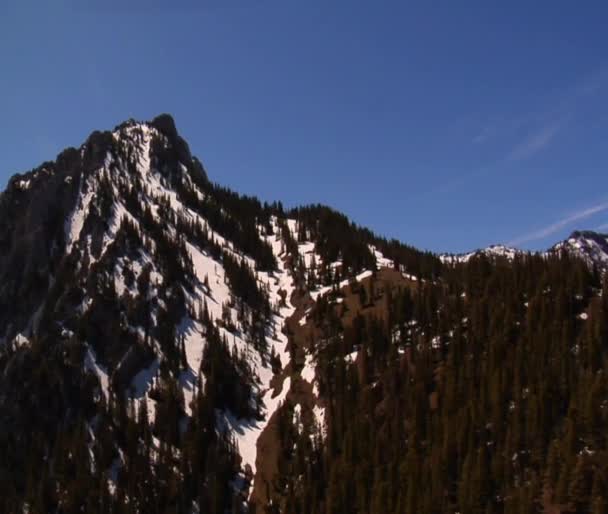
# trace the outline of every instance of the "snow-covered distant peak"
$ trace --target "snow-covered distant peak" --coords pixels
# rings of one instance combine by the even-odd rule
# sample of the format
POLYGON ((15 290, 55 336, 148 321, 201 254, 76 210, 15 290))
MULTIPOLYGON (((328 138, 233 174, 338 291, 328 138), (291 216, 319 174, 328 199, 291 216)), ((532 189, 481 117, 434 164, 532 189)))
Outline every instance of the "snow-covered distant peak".
POLYGON ((484 255, 488 257, 502 257, 511 260, 525 252, 521 250, 500 244, 494 244, 496 245, 491 245, 485 248, 462 254, 441 254, 439 257, 443 263, 466 263, 472 258, 480 255, 484 255))
POLYGON ((550 250, 554 252, 566 251, 581 258, 590 265, 595 265, 604 270, 608 270, 608 234, 603 234, 592 231, 575 231, 565 240, 553 246, 550 250))
POLYGON ((608 234, 603 234, 592 231, 575 231, 566 239, 556 244, 544 252, 529 252, 499 244, 490 246, 486 248, 466 253, 458 254, 443 254, 438 257, 446 264, 462 263, 466 263, 472 258, 480 255, 484 255, 488 257, 500 257, 512 260, 518 255, 535 254, 546 256, 561 252, 567 252, 582 259, 590 266, 594 265, 605 271, 608 270, 608 234))
POLYGON ((492 245, 485 249, 484 253, 488 255, 499 256, 507 258, 512 260, 516 256, 524 252, 521 250, 503 245, 500 244, 496 245, 492 245))

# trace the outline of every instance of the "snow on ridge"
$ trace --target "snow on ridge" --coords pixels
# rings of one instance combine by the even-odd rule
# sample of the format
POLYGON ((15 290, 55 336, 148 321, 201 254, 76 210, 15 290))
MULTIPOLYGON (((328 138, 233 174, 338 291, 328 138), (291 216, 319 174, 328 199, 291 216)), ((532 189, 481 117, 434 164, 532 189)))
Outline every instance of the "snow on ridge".
MULTIPOLYGON (((343 288, 347 286, 354 280, 358 282, 370 277, 373 275, 373 271, 369 270, 365 270, 357 275, 353 278, 349 278, 341 281, 338 285, 339 289, 343 288)), ((314 302, 321 296, 323 296, 333 290, 333 286, 324 286, 309 293, 314 302)))
POLYGON ((106 401, 108 400, 109 396, 109 379, 107 371, 98 363, 97 358, 93 349, 87 344, 87 351, 85 355, 85 369, 95 375, 98 379, 100 383, 102 393, 106 401))
MULTIPOLYGON (((289 391, 291 383, 287 376, 284 381, 280 392, 276 397, 270 383, 274 376, 269 360, 253 349, 244 336, 234 307, 228 307, 236 330, 231 332, 222 326, 218 328, 229 344, 245 355, 258 381, 255 387, 262 400, 264 418, 260 421, 253 418, 238 419, 229 411, 217 411, 218 430, 230 430, 237 442, 244 466, 248 465, 255 471, 257 440, 275 411, 284 400, 289 391)), ((272 272, 255 271, 258 282, 268 292, 273 312, 267 330, 267 343, 278 356, 283 367, 289 363, 288 338, 282 331, 287 318, 295 312, 295 308, 291 303, 291 297, 295 289, 293 278, 282 259, 283 243, 279 235, 277 219, 271 220, 275 227, 274 235, 260 234, 271 247, 277 259, 277 270, 272 272)), ((211 321, 221 321, 226 306, 231 304, 232 292, 228 284, 223 265, 192 243, 187 242, 186 246, 191 256, 197 281, 192 292, 184 291, 188 300, 195 305, 205 302, 211 321)), ((191 414, 189 404, 194 397, 205 341, 201 324, 186 315, 178 329, 178 334, 184 337, 188 369, 181 374, 179 378, 185 400, 187 414, 191 414)), ((145 371, 139 379, 144 379, 138 395, 144 397, 154 370, 145 371)), ((190 211, 190 215, 204 222, 203 218, 190 211)), ((176 203, 182 204, 176 197, 176 203)))
MULTIPOLYGON (((129 164, 133 165, 144 187, 140 199, 151 204, 153 214, 161 198, 167 198, 174 214, 198 221, 222 248, 240 260, 249 264, 262 288, 267 291, 273 311, 267 327, 267 339, 269 347, 278 357, 283 368, 289 364, 288 337, 283 331, 286 321, 296 310, 290 299, 295 289, 294 280, 284 261, 284 242, 281 238, 278 220, 273 216, 273 234, 266 234, 260 226, 260 237, 270 245, 277 260, 277 270, 270 272, 255 271, 255 261, 235 249, 234 245, 213 230, 202 216, 187 207, 175 190, 168 186, 158 170, 154 169, 150 153, 152 138, 156 136, 156 129, 145 124, 136 124, 124 127, 113 133, 114 140, 127 151, 115 155, 109 154, 104 165, 92 175, 81 181, 76 207, 65 224, 67 253, 79 241, 94 195, 96 182, 101 174, 109 173, 111 180, 128 181, 129 164)), ((255 470, 258 437, 290 390, 291 380, 286 376, 277 396, 270 384, 274 376, 267 355, 262 355, 249 344, 239 321, 235 307, 228 308, 236 330, 230 331, 223 326, 219 327, 221 336, 245 356, 257 380, 254 388, 262 400, 264 420, 234 419, 230 412, 219 413, 217 422, 232 430, 245 464, 255 470)), ((196 307, 204 302, 213 322, 221 320, 226 306, 232 304, 232 295, 222 263, 191 242, 186 242, 197 279, 192 291, 185 291, 187 300, 196 307)), ((206 342, 201 323, 186 315, 177 330, 178 335, 184 338, 187 366, 177 379, 184 395, 186 414, 191 414, 190 404, 195 395, 203 352, 206 342)), ((147 402, 149 416, 153 421, 155 413, 155 403, 148 394, 158 375, 160 352, 158 348, 158 357, 147 367, 139 371, 132 380, 134 402, 147 402)), ((101 257, 115 239, 124 217, 139 227, 139 221, 128 212, 122 199, 117 184, 113 184, 112 193, 114 198, 109 225, 103 236, 101 257)), ((110 385, 107 371, 99 364, 92 348, 87 346, 85 357, 85 369, 98 377, 103 394, 107 398, 110 385)), ((121 275, 128 263, 119 259, 113 270, 115 289, 120 296, 128 290, 121 275)), ((321 260, 314 252, 314 242, 301 244, 301 253, 307 267, 321 260)), ((142 255, 140 261, 131 263, 131 269, 137 277, 147 261, 154 265, 151 257, 142 255)), ((287 220, 290 231, 296 230, 296 220, 287 220)), ((164 228, 170 233, 174 233, 175 227, 170 223, 164 228)), ((320 417, 324 414, 318 408, 315 413, 320 417)), ((90 238, 80 244, 91 244, 90 238)), ((83 310, 89 306, 84 299, 83 310)), ((182 171, 186 168, 180 163, 182 171)))
POLYGON ((557 252, 564 251, 568 252, 581 258, 591 266, 595 264, 608 271, 608 237, 605 235, 588 231, 576 231, 567 239, 560 242, 554 245, 546 251, 528 251, 510 247, 501 244, 488 246, 489 247, 471 252, 459 254, 443 254, 439 255, 440 260, 445 264, 465 263, 475 256, 482 254, 492 257, 502 257, 512 260, 519 255, 538 255, 543 257, 547 257, 557 252))
MULTIPOLYGON (((316 377, 315 360, 312 354, 307 354, 305 358, 305 363, 300 373, 300 377, 311 385, 314 398, 318 401, 319 393, 316 377)), ((316 402, 313 408, 313 414, 316 422, 320 429, 322 434, 326 435, 325 418, 325 408, 321 406, 316 402)))
POLYGON ((290 377, 286 377, 283 382, 279 393, 275 395, 273 389, 268 389, 264 394, 262 399, 264 406, 264 419, 260 421, 253 419, 238 419, 227 411, 217 411, 219 419, 219 425, 222 430, 230 430, 236 440, 239 453, 242 459, 243 467, 249 466, 254 475, 256 471, 257 447, 257 440, 267 425, 272 415, 285 400, 291 386, 291 381, 290 377))
MULTIPOLYGON (((128 131, 138 127, 141 131, 134 140, 138 150, 136 162, 136 168, 144 186, 148 188, 152 196, 148 199, 153 208, 159 198, 167 198, 174 213, 190 220, 198 220, 203 228, 208 234, 210 239, 214 240, 223 250, 228 252, 235 258, 239 260, 245 260, 251 268, 255 268, 255 261, 250 257, 243 254, 235 249, 233 243, 227 240, 210 226, 206 219, 185 205, 181 200, 176 191, 165 185, 158 171, 152 165, 150 155, 152 136, 165 138, 156 129, 145 124, 140 124, 122 129, 128 131)), ((194 190, 199 198, 204 198, 204 194, 195 186, 194 190)), ((179 162, 178 165, 183 173, 187 169, 183 163, 179 162)), ((169 231, 173 232, 173 227, 167 227, 169 231)), ((184 173, 190 183, 192 185, 188 175, 184 173)))
MULTIPOLYGON (((291 297, 295 289, 295 284, 290 272, 283 261, 283 243, 279 235, 277 219, 273 217, 271 221, 274 229, 274 235, 261 235, 271 247, 277 261, 277 270, 273 272, 256 272, 257 278, 268 291, 271 304, 275 312, 272 316, 267 337, 268 344, 278 356, 283 368, 289 363, 288 339, 283 330, 286 321, 295 311, 295 307, 291 302, 291 297)), ((272 416, 284 401, 291 387, 291 380, 289 376, 284 379, 279 393, 275 396, 270 383, 274 375, 269 363, 257 363, 256 371, 260 381, 259 390, 262 395, 262 401, 264 412, 264 420, 242 419, 236 419, 229 413, 222 413, 222 425, 232 430, 237 442, 240 454, 243 460, 243 466, 249 465, 254 473, 256 469, 257 449, 257 441, 272 416)))
POLYGON ((347 362, 352 363, 356 361, 358 355, 358 351, 356 350, 353 351, 345 356, 344 359, 347 362))
POLYGON ((597 265, 604 270, 608 270, 608 236, 593 232, 582 232, 575 232, 567 239, 553 246, 548 252, 567 251, 583 259, 589 266, 597 265))
MULTIPOLYGON (((287 268, 283 260, 283 243, 279 235, 268 235, 263 238, 271 246, 277 262, 277 271, 272 273, 264 272, 257 272, 257 277, 268 289, 271 302, 276 307, 278 312, 272 316, 272 322, 273 332, 269 338, 273 348, 280 359, 283 367, 289 363, 288 340, 287 336, 283 332, 283 328, 287 319, 292 316, 295 311, 295 306, 291 303, 291 298, 296 288, 294 280, 290 272, 287 268)), ((275 234, 279 233, 277 220, 274 216, 272 221, 275 234)))
POLYGON ((195 388, 202 360, 203 351, 205 346, 205 339, 202 333, 202 327, 200 323, 185 316, 177 330, 177 333, 184 338, 184 345, 188 369, 182 372, 179 378, 179 382, 183 393, 186 413, 190 416, 192 413, 191 402, 194 400, 196 392, 195 388))
POLYGON ((373 254, 376 260, 376 264, 378 268, 391 268, 391 269, 395 267, 394 261, 385 257, 374 245, 369 245, 369 249, 373 254))
MULTIPOLYGON (((175 214, 201 223, 215 242, 236 258, 249 264, 255 271, 255 263, 252 258, 237 250, 232 243, 213 230, 202 216, 187 207, 175 190, 168 185, 153 163, 150 152, 153 137, 157 137, 157 130, 145 124, 126 125, 112 133, 115 142, 122 150, 116 154, 109 152, 102 167, 80 181, 76 204, 64 225, 67 255, 78 244, 88 248, 91 265, 96 260, 90 252, 91 237, 85 238, 83 228, 94 201, 99 178, 105 176, 111 180, 113 201, 108 225, 103 234, 100 258, 105 254, 117 235, 123 219, 127 219, 138 228, 140 223, 126 208, 117 183, 126 184, 132 179, 129 169, 134 169, 143 186, 139 199, 150 204, 154 214, 160 199, 166 198, 175 214)), ((262 399, 264 418, 261 422, 253 419, 232 420, 227 424, 234 432, 244 463, 255 469, 257 439, 273 414, 289 392, 291 381, 285 377, 280 393, 275 396, 270 384, 274 375, 267 355, 262 355, 251 346, 238 319, 236 307, 230 306, 229 311, 236 330, 230 331, 223 326, 219 327, 220 335, 246 357, 258 382, 253 386, 262 399)), ((289 364, 288 338, 283 331, 286 320, 296 311, 290 300, 295 288, 293 277, 283 261, 284 243, 281 238, 278 220, 273 218, 274 234, 268 235, 260 228, 261 236, 271 247, 277 259, 277 270, 272 272, 253 271, 262 288, 267 291, 273 310, 267 329, 267 339, 269 346, 279 358, 283 368, 289 364)), ((212 321, 217 322, 224 316, 225 306, 232 304, 232 294, 222 263, 191 242, 186 242, 197 279, 192 291, 185 291, 187 300, 196 307, 205 303, 212 321)), ((184 338, 187 368, 177 377, 184 396, 186 414, 191 415, 191 402, 195 396, 206 339, 200 322, 186 315, 177 329, 177 335, 184 338)), ((155 418, 155 403, 148 394, 157 379, 162 352, 156 347, 157 357, 145 368, 138 371, 131 383, 133 400, 137 403, 146 402, 150 422, 155 418)), ((137 279, 146 264, 153 264, 152 283, 156 271, 153 260, 143 248, 140 259, 130 263, 121 257, 115 262, 112 272, 115 289, 119 297, 128 292, 135 293, 132 286, 127 288, 123 276, 126 267, 130 267, 137 279)), ((98 378, 103 396, 108 400, 110 384, 108 372, 99 362, 93 349, 87 344, 84 363, 84 369, 98 378)), ((164 229, 171 234, 176 233, 173 224, 167 224, 164 229)), ((82 304, 83 313, 90 305, 90 299, 84 298, 82 304)), ((230 419, 231 413, 223 412, 217 419, 230 419)), ((200 197, 204 196, 194 184, 190 184, 200 197)), ((182 172, 187 170, 183 163, 178 163, 182 172)), ((141 327, 132 327, 141 336, 141 327)))
POLYGON ((31 340, 22 333, 18 333, 13 339, 13 343, 16 348, 19 348, 23 346, 29 346, 31 340))
MULTIPOLYGON (((303 263, 307 273, 315 272, 320 265, 323 264, 323 260, 319 254, 315 251, 315 241, 298 242, 298 254, 303 263)), ((376 259, 376 263, 379 268, 385 267, 390 268, 394 268, 394 262, 386 257, 376 248, 372 244, 369 247, 376 259)), ((339 289, 345 287, 354 280, 361 281, 368 277, 373 275, 373 271, 369 270, 365 270, 352 278, 342 280, 338 285, 339 289)), ((316 301, 320 296, 324 296, 332 290, 334 286, 321 286, 309 291, 312 300, 316 301)), ((286 221, 290 232, 293 237, 297 239, 298 228, 298 224, 297 220, 288 218, 286 221)), ((330 269, 335 270, 342 266, 342 261, 339 259, 338 261, 326 263, 330 269)), ((305 323, 300 320, 301 325, 305 323)))
MULTIPOLYGON (((254 269, 253 259, 235 250, 233 244, 212 230, 205 219, 185 206, 175 191, 167 186, 157 170, 153 169, 150 157, 151 141, 157 130, 143 123, 121 128, 113 134, 116 141, 135 150, 129 158, 134 159, 136 170, 144 185, 144 197, 153 204, 157 198, 167 197, 174 213, 199 221, 209 232, 210 237, 239 260, 244 260, 254 269)), ((231 303, 232 293, 227 281, 222 263, 213 259, 204 251, 191 244, 187 244, 199 283, 195 285, 194 293, 186 293, 187 298, 195 305, 205 302, 212 321, 220 320, 223 314, 224 306, 231 303), (203 284, 208 279, 209 289, 203 284)), ((278 274, 257 273, 258 279, 269 292, 272 303, 277 306, 283 303, 280 292, 285 295, 286 304, 278 308, 278 314, 273 316, 269 338, 283 365, 288 363, 287 339, 282 330, 285 319, 295 311, 289 300, 295 287, 289 274, 280 260, 278 274)), ((186 316, 178 329, 178 334, 184 337, 188 369, 178 377, 184 393, 187 413, 190 413, 190 402, 194 396, 205 340, 199 323, 186 316)), ((220 326, 220 333, 232 345, 245 354, 255 374, 260 379, 259 390, 265 396, 273 373, 265 358, 252 349, 239 326, 236 309, 230 307, 230 313, 237 330, 232 332, 220 326)), ((94 176, 88 179, 86 196, 80 189, 79 203, 66 225, 69 252, 79 238, 94 194, 94 176)), ((124 207, 117 188, 113 187, 114 202, 109 227, 103 236, 101 256, 105 253, 116 236, 123 218, 127 218, 138 227, 139 223, 124 207)), ((157 372, 158 363, 153 363, 150 367, 140 371, 133 381, 136 390, 135 397, 139 399, 147 398, 147 393, 157 372)), ((126 289, 120 274, 125 265, 119 263, 114 269, 114 282, 118 294, 124 293, 126 289)), ((105 370, 97 366, 95 356, 87 355, 87 367, 100 377, 105 388, 105 370)), ((111 174, 121 179, 128 179, 125 170, 129 168, 120 156, 111 174)), ((268 241, 278 256, 283 246, 279 237, 272 241, 268 241)), ((96 174, 109 170, 112 158, 109 154, 104 166, 96 174)), ((174 226, 168 226, 167 231, 174 231, 174 226)), ((149 408, 149 412, 152 416, 155 408, 149 408)))
POLYGON ((155 403, 149 396, 149 392, 159 371, 160 366, 160 362, 157 357, 149 366, 139 371, 132 380, 131 384, 134 389, 133 399, 139 402, 146 402, 149 423, 154 423, 156 411, 155 403))
POLYGON ((66 239, 66 254, 70 254, 74 244, 79 240, 86 217, 88 213, 91 202, 95 194, 94 188, 89 183, 89 186, 86 194, 82 195, 82 180, 79 186, 79 188, 77 204, 69 218, 65 221, 64 228, 66 239))
POLYGON ((467 262, 472 258, 476 256, 483 255, 490 257, 503 257, 509 260, 513 260, 516 256, 528 253, 522 250, 500 244, 494 244, 496 245, 491 245, 485 248, 466 253, 456 254, 440 254, 439 258, 444 264, 465 263, 467 262))

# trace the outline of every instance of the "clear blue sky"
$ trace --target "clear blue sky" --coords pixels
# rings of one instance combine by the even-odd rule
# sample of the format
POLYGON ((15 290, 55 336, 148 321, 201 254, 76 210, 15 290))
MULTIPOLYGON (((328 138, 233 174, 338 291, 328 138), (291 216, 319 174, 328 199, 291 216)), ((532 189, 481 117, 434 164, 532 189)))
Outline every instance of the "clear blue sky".
POLYGON ((291 205, 315 202, 330 204, 375 231, 433 251, 461 251, 500 242, 515 242, 526 248, 543 248, 577 228, 597 229, 608 224, 608 7, 607 1, 419 2, 240 0, 124 1, 128 9, 116 0, 9 2, 0 5, 0 182, 54 157, 65 146, 78 146, 93 129, 108 129, 130 117, 147 120, 162 112, 172 113, 181 132, 214 180, 242 192, 291 205))

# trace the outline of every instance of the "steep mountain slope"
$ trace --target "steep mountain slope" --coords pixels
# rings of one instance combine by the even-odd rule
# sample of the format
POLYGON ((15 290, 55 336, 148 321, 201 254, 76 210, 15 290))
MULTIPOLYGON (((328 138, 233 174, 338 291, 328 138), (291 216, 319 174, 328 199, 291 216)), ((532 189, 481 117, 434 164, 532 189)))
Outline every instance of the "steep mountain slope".
POLYGON ((606 428, 608 294, 602 274, 607 238, 589 233, 577 234, 541 256, 497 246, 462 256, 436 256, 375 235, 325 206, 309 206, 285 212, 280 203, 268 205, 213 184, 166 114, 148 122, 127 121, 110 132, 94 132, 79 149, 71 149, 29 173, 13 177, 0 200, 0 512, 196 513, 253 512, 320 513, 533 512, 539 505, 554 512, 595 508, 606 474, 606 428))
MULTIPOLYGON (((10 510, 25 500, 30 512, 65 508, 63 495, 81 497, 88 488, 87 504, 107 502, 114 509, 126 503, 143 510, 153 503, 165 509, 222 511, 239 497, 248 498, 256 468, 256 442, 290 388, 290 374, 279 372, 290 364, 285 326, 295 309, 291 299, 309 290, 318 295, 334 276, 349 277, 376 263, 369 245, 375 237, 363 230, 348 243, 353 251, 341 257, 341 249, 328 241, 316 254, 314 238, 326 237, 283 213, 279 204, 268 206, 210 183, 202 167, 177 133, 172 119, 165 114, 148 123, 126 122, 111 132, 96 132, 78 149, 67 149, 56 159, 26 174, 13 177, 0 199, 0 349, 1 380, 0 429, 6 508, 10 510), (74 452, 39 466, 64 445, 79 447, 88 457, 74 463, 74 452), (134 466, 146 475, 146 490, 128 482, 134 466), (71 470, 61 481, 53 476, 58 465, 71 470), (223 472, 221 482, 210 483, 208 477, 223 472), (200 456, 218 452, 213 463, 200 456), (169 478, 176 482, 173 492, 166 489, 169 478)), ((318 206, 301 212, 300 217, 323 218, 326 225, 351 227, 346 219, 318 206)), ((408 257, 414 250, 377 240, 408 257)))
MULTIPOLYGON (((291 312, 292 280, 280 260, 281 242, 273 233, 278 227, 269 207, 265 209, 256 201, 239 197, 210 184, 199 162, 192 158, 169 117, 163 116, 148 124, 127 122, 111 133, 94 133, 80 149, 65 150, 57 159, 26 175, 13 178, 0 203, 2 257, 0 261, 2 358, 5 371, 3 387, 3 435, 10 440, 22 423, 32 422, 33 437, 44 422, 84 424, 88 433, 83 442, 92 452, 88 468, 91 473, 108 472, 110 491, 120 479, 120 471, 127 463, 123 444, 109 445, 111 469, 98 469, 102 458, 92 449, 102 436, 113 437, 129 429, 124 423, 101 429, 99 417, 112 408, 139 412, 154 427, 147 452, 163 452, 163 442, 182 450, 194 418, 206 400, 218 412, 201 421, 211 425, 211 440, 218 426, 224 441, 203 444, 206 451, 217 444, 232 464, 230 474, 237 475, 239 454, 243 471, 255 468, 255 439, 278 403, 269 387, 273 358, 285 361, 286 337, 281 330, 285 319, 291 312), (31 377, 23 385, 19 362, 35 354, 43 362, 58 351, 61 366, 69 365, 71 394, 79 389, 87 404, 69 394, 61 394, 52 413, 47 411, 31 377), (31 396, 26 405, 16 406, 9 401, 9 392, 22 395, 27 389, 31 396), (45 419, 28 419, 33 409, 45 419)), ((54 369, 48 364, 50 376, 35 385, 59 396, 67 372, 54 369)), ((15 490, 27 489, 26 476, 15 476, 15 490)), ((33 443, 25 436, 17 448, 33 443)), ((15 451, 15 460, 25 456, 15 451)))

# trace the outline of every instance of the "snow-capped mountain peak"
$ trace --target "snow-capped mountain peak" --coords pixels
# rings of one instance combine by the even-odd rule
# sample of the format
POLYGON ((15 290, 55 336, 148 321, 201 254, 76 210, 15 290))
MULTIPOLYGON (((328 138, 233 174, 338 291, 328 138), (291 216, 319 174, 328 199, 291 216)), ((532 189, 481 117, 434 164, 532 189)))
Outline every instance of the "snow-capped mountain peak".
POLYGON ((604 270, 608 269, 608 235, 588 230, 582 231, 575 231, 565 240, 553 246, 550 250, 555 252, 566 251, 581 258, 590 265, 594 265, 604 270))
MULTIPOLYGON (((280 403, 270 383, 277 369, 287 365, 287 338, 284 332, 285 319, 292 314, 293 277, 285 263, 285 244, 280 231, 287 221, 278 219, 272 208, 209 183, 200 162, 192 157, 185 141, 178 135, 171 117, 163 115, 149 122, 126 121, 110 132, 94 132, 81 147, 64 151, 57 160, 12 180, 0 199, 0 245, 7 249, 0 256, 0 341, 14 342, 9 349, 24 348, 32 341, 52 334, 57 342, 75 344, 83 354, 81 372, 94 378, 97 397, 109 401, 112 396, 124 394, 137 410, 144 403, 148 419, 157 427, 164 397, 171 390, 181 398, 176 408, 183 410, 182 427, 192 425, 199 399, 213 387, 224 391, 211 401, 216 410, 217 430, 233 438, 243 469, 255 471, 257 439, 280 403), (223 368, 223 376, 216 376, 212 363, 223 368)), ((282 396, 290 389, 286 378, 282 396)))

